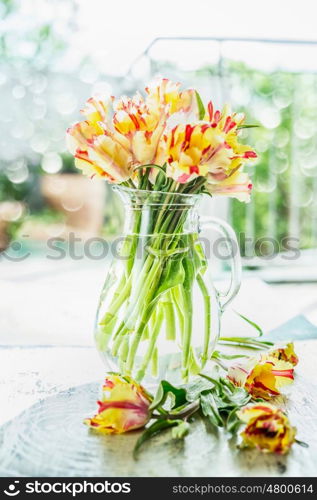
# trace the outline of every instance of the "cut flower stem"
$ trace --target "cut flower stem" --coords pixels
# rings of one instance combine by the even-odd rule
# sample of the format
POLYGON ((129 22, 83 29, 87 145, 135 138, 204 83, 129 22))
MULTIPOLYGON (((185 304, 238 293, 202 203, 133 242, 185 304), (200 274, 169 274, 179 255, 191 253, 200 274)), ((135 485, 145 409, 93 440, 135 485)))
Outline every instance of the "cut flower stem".
POLYGON ((198 234, 186 233, 184 228, 191 206, 175 204, 175 199, 182 194, 200 193, 205 181, 204 177, 195 186, 186 186, 173 183, 167 187, 176 191, 159 192, 161 199, 158 205, 147 205, 145 200, 142 206, 136 201, 132 233, 124 239, 121 249, 121 257, 127 257, 123 262, 123 273, 114 292, 110 303, 100 319, 97 340, 100 346, 111 344, 112 356, 118 357, 123 373, 134 374, 136 359, 141 342, 147 339, 148 345, 137 367, 136 380, 141 381, 151 366, 156 372, 159 354, 157 344, 164 326, 167 342, 181 342, 181 371, 183 380, 187 380, 190 373, 199 371, 206 363, 210 355, 209 344, 212 337, 211 324, 211 300, 203 275, 205 264, 205 258, 202 251, 198 249, 198 234), (195 281, 200 289, 204 306, 204 329, 203 352, 198 360, 192 344, 193 316, 193 288, 195 281), (147 236, 140 233, 143 224, 149 225, 153 228, 147 236), (144 255, 138 255, 141 245, 145 251, 144 255), (175 338, 178 330, 180 339, 175 338), (140 209, 145 207, 145 213, 140 209))

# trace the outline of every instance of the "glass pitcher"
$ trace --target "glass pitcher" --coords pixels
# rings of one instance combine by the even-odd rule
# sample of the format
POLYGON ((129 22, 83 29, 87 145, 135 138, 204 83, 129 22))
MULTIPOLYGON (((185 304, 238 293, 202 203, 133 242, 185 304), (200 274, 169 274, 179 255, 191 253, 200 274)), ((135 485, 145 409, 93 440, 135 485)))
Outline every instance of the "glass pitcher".
POLYGON ((210 359, 219 338, 221 315, 227 304, 234 298, 240 288, 241 266, 237 240, 233 229, 226 223, 217 218, 209 217, 200 220, 198 208, 202 195, 136 190, 124 187, 114 187, 120 195, 124 205, 125 223, 124 232, 103 286, 96 317, 95 336, 97 348, 105 361, 108 370, 132 376, 137 381, 149 386, 156 385, 162 378, 174 383, 185 382, 202 371, 210 359), (210 246, 208 253, 199 236, 204 227, 212 228, 220 233, 229 250, 231 265, 231 278, 230 285, 225 293, 218 292, 212 281, 210 246))

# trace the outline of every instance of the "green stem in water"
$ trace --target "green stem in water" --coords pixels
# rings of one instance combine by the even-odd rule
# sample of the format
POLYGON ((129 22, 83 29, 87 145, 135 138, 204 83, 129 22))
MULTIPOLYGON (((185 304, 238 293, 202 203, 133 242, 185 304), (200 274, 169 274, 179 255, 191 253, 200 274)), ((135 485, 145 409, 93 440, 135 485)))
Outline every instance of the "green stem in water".
POLYGON ((143 379, 156 347, 156 342, 159 335, 163 319, 164 318, 162 308, 159 306, 162 304, 157 304, 158 311, 155 317, 155 321, 154 326, 150 334, 150 339, 149 343, 148 348, 144 356, 143 361, 139 370, 136 376, 136 379, 139 383, 143 379))
MULTIPOLYGON (((196 185, 180 186, 176 183, 162 186, 162 190, 166 190, 166 194, 162 195, 162 204, 157 205, 150 214, 146 212, 146 217, 151 219, 150 232, 147 245, 157 256, 147 255, 141 265, 136 258, 139 236, 143 215, 140 207, 135 219, 132 238, 124 247, 124 253, 130 252, 126 267, 126 279, 131 278, 130 287, 126 289, 124 284, 120 283, 110 307, 106 313, 105 319, 112 336, 113 342, 112 354, 119 355, 125 373, 131 373, 140 341, 145 339, 150 334, 148 356, 145 357, 139 371, 147 369, 149 362, 157 366, 157 352, 156 343, 161 327, 155 324, 154 330, 148 330, 148 322, 157 306, 156 296, 168 256, 167 252, 181 244, 183 235, 183 227, 190 207, 173 207, 175 193, 182 191, 192 193, 200 191, 206 179, 199 179, 196 185), (127 303, 124 317, 118 328, 114 331, 118 321, 117 314, 122 305, 127 303), (168 233, 171 237, 165 238, 168 233), (162 256, 158 257, 161 250, 162 256)), ((191 260, 185 257, 187 268, 187 277, 186 284, 180 285, 169 291, 164 297, 166 304, 163 311, 159 306, 160 314, 165 314, 167 339, 175 341, 176 337, 176 326, 175 315, 178 316, 182 341, 182 370, 185 380, 191 370, 197 371, 197 361, 191 345, 192 329, 192 290, 194 279, 191 260)), ((203 356, 208 356, 208 349, 210 334, 210 299, 208 310, 207 303, 208 293, 202 278, 201 288, 205 303, 205 335, 203 356)), ((141 187, 147 188, 144 182, 141 187)), ((148 168, 146 174, 150 172, 148 168)))
POLYGON ((155 262, 150 270, 150 262, 155 261, 151 255, 147 260, 138 279, 135 290, 132 289, 131 296, 137 298, 136 302, 132 302, 126 311, 125 316, 118 328, 113 337, 114 340, 112 350, 112 355, 116 356, 122 340, 124 336, 132 332, 135 327, 135 323, 140 316, 140 312, 144 307, 147 302, 146 297, 150 290, 155 290, 155 287, 152 287, 152 280, 159 267, 158 262, 155 262))
POLYGON ((126 336, 120 347, 119 356, 119 362, 120 372, 123 373, 125 372, 125 364, 127 357, 129 349, 129 338, 130 337, 126 336))
POLYGON ((195 351, 193 347, 191 347, 190 350, 190 365, 189 370, 191 374, 196 376, 201 370, 202 367, 200 365, 196 355, 195 351))
POLYGON ((126 366, 126 373, 130 376, 134 364, 137 351, 144 329, 147 325, 147 323, 153 311, 154 305, 152 305, 151 308, 146 308, 146 311, 144 313, 134 334, 129 351, 126 366))
POLYGON ((121 281, 117 290, 114 295, 113 300, 111 304, 101 320, 100 325, 107 327, 109 323, 117 320, 117 313, 120 308, 129 296, 131 288, 131 275, 125 283, 125 279, 123 287, 121 281))
POLYGON ((152 375, 153 377, 157 377, 158 373, 158 349, 156 346, 153 352, 151 363, 152 363, 152 375))
POLYGON ((175 309, 178 317, 179 324, 179 328, 181 335, 181 340, 182 340, 184 328, 185 321, 184 316, 184 310, 181 292, 180 291, 180 286, 178 286, 173 288, 171 292, 173 297, 173 301, 175 305, 175 309))
POLYGON ((266 341, 262 341, 251 338, 245 337, 220 337, 219 339, 219 343, 223 344, 227 344, 238 345, 244 347, 251 347, 259 349, 266 349, 274 345, 272 342, 266 341))
POLYGON ((159 283, 162 271, 163 265, 163 260, 157 258, 149 274, 149 277, 144 287, 143 287, 148 293, 141 302, 142 306, 140 311, 144 311, 141 314, 141 319, 137 328, 134 334, 129 353, 127 361, 127 372, 130 373, 132 369, 134 364, 134 360, 143 332, 152 313, 157 304, 158 300, 157 298, 153 300, 159 283))
POLYGON ((141 221, 141 214, 137 212, 135 218, 133 226, 133 234, 126 237, 122 246, 120 253, 121 257, 128 257, 125 268, 125 271, 114 294, 110 305, 100 322, 101 328, 100 336, 104 336, 106 338, 111 334, 118 320, 117 313, 130 294, 131 286, 131 271, 133 267, 138 239, 138 234, 141 221))
POLYGON ((170 300, 162 302, 162 305, 164 309, 165 322, 166 338, 168 340, 174 341, 176 337, 176 325, 174 309, 172 292, 171 294, 170 290, 167 295, 167 299, 171 299, 170 300))
POLYGON ((204 336, 204 342, 202 356, 201 355, 202 361, 202 368, 204 367, 209 358, 209 346, 211 331, 211 299, 208 290, 200 273, 198 273, 196 277, 199 286, 203 296, 205 312, 204 336))
POLYGON ((190 290, 185 290, 182 286, 182 291, 184 304, 186 312, 184 317, 185 321, 184 327, 182 347, 182 376, 185 382, 188 380, 189 367, 190 361, 190 353, 192 330, 192 295, 190 290))

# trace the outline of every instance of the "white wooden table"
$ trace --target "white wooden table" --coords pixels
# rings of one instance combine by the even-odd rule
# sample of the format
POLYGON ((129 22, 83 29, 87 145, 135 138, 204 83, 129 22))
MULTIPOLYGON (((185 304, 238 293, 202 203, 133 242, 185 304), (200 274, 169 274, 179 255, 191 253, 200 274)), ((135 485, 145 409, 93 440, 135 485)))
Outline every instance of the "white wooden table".
POLYGON ((0 431, 0 475, 27 476, 183 476, 315 476, 317 472, 317 394, 316 372, 317 341, 299 342, 295 345, 301 361, 298 367, 296 380, 288 397, 280 398, 278 402, 287 408, 292 423, 298 427, 298 438, 309 443, 308 449, 295 445, 287 457, 261 455, 256 450, 240 451, 220 433, 214 433, 199 421, 193 425, 192 431, 183 442, 170 441, 168 433, 157 437, 143 449, 137 462, 132 459, 132 450, 139 433, 135 432, 119 436, 101 436, 91 432, 82 423, 83 418, 91 415, 95 411, 99 382, 91 381, 102 380, 103 368, 93 348, 58 347, 4 348, 0 350, 1 377, 0 382, 1 420, 4 424, 0 431))

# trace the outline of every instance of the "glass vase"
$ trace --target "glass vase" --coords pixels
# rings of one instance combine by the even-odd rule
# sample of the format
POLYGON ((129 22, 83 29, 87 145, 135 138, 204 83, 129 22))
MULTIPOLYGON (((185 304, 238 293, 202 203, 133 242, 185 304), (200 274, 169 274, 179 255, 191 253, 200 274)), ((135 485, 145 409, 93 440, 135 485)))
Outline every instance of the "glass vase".
POLYGON ((221 315, 225 307, 233 298, 239 289, 241 268, 237 240, 234 232, 230 226, 219 219, 207 217, 202 224, 199 217, 198 208, 201 195, 137 190, 116 186, 124 204, 125 228, 118 249, 108 272, 101 295, 95 325, 95 336, 96 344, 106 364, 108 370, 131 376, 146 385, 154 385, 163 379, 176 383, 185 382, 205 368, 213 353, 219 336, 221 315), (202 226, 212 228, 219 232, 230 250, 231 270, 231 283, 226 293, 219 293, 213 284, 210 261, 210 245, 207 250, 199 237, 202 226))

